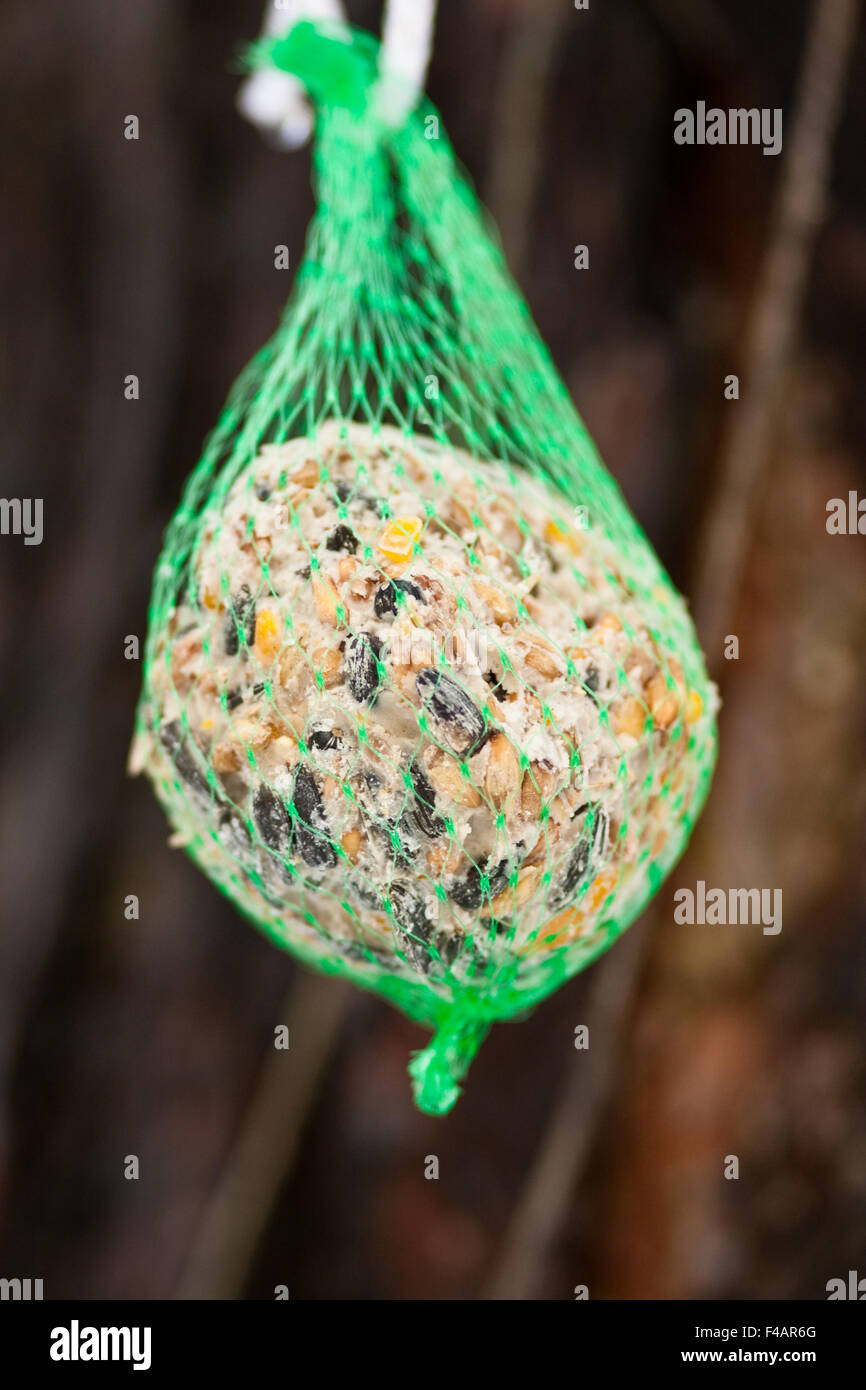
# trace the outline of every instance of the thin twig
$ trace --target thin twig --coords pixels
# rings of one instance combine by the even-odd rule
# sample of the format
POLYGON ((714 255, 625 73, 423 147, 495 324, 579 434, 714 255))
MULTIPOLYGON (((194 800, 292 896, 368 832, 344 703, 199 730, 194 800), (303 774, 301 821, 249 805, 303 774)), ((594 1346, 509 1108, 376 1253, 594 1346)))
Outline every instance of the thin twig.
POLYGON ((841 111, 848 62, 858 21, 859 0, 815 0, 807 33, 793 127, 773 213, 769 247, 764 261, 745 340, 742 401, 729 413, 727 432, 722 445, 719 484, 708 511, 699 553, 701 561, 695 592, 695 616, 712 669, 719 669, 725 632, 740 590, 760 485, 768 465, 785 380, 801 315, 816 238, 825 214, 833 140, 841 111))
POLYGON ((280 1018, 289 1028, 290 1049, 269 1048, 237 1140, 196 1235, 176 1296, 180 1299, 217 1300, 239 1298, 274 1205, 290 1171, 319 1081, 330 1057, 349 1002, 348 986, 337 980, 299 973, 285 1000, 280 1018))
MULTIPOLYGON (((178 42, 175 16, 167 0, 110 13, 102 3, 79 5, 70 49, 82 71, 97 52, 102 64, 100 120, 90 121, 76 198, 90 222, 87 262, 89 355, 68 350, 63 306, 44 304, 43 342, 59 355, 74 385, 65 399, 81 398, 80 425, 73 410, 61 430, 51 428, 60 399, 50 388, 51 369, 39 376, 18 437, 9 439, 3 455, 10 466, 45 487, 46 528, 51 525, 51 543, 15 613, 12 593, 4 594, 9 633, 15 632, 15 685, 28 694, 0 776, 0 807, 4 808, 0 869, 6 913, 0 941, 0 1171, 8 1153, 8 1086, 24 1018, 60 932, 76 868, 100 831, 99 812, 113 762, 97 755, 103 721, 94 717, 94 696, 120 658, 121 635, 130 631, 130 536, 150 522, 153 465, 174 401, 171 388, 179 345, 177 261, 167 250, 182 228, 188 201, 181 158, 166 133, 168 117, 162 64, 178 42), (113 112, 148 111, 149 136, 134 146, 122 139, 113 112), (67 499, 49 462, 60 438, 72 486, 67 499), (143 400, 135 406, 123 399, 123 372, 135 370, 142 384, 143 400), (50 669, 46 668, 46 634, 50 634, 50 669)), ((43 80, 57 54, 43 42, 43 80)), ((5 423, 15 420, 10 396, 5 423)), ((32 63, 41 62, 34 41, 32 63)))
POLYGON ((624 1026, 650 936, 646 923, 630 932, 598 966, 590 1000, 588 1021, 589 1049, 575 1052, 570 1072, 554 1110, 510 1222, 495 1273, 482 1297, 491 1300, 502 1299, 523 1300, 533 1297, 580 1172, 585 1168, 606 1102, 613 1090, 623 1042, 624 1026))
MULTIPOLYGON (((701 626, 708 640, 722 632, 737 594, 750 531, 756 486, 772 441, 780 385, 786 373, 800 316, 810 261, 825 204, 832 143, 841 110, 847 60, 855 30, 860 0, 816 0, 805 45, 794 122, 773 219, 773 227, 751 319, 746 362, 747 397, 735 418, 723 456, 718 499, 710 508, 708 540, 701 550, 696 585, 701 626)), ((639 976, 643 943, 633 944, 634 930, 598 968, 590 1002, 590 1038, 605 1037, 610 1054, 602 1061, 596 1051, 591 1069, 574 1068, 555 1107, 504 1240, 497 1271, 483 1296, 504 1299, 530 1298, 538 1287, 552 1243, 592 1151, 595 1134, 614 1081, 626 1022, 639 976)))
POLYGON ((507 35, 495 100, 490 143, 491 160, 485 201, 498 227, 512 274, 519 277, 524 262, 544 147, 543 124, 550 72, 568 12, 561 0, 536 0, 519 10, 507 35))

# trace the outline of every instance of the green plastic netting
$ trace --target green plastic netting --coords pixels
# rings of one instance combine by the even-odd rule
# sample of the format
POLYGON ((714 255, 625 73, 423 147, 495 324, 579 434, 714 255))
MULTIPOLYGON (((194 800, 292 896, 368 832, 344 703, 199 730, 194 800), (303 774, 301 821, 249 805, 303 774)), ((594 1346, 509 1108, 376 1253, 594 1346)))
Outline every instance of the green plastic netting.
POLYGON ((436 1032, 410 1065, 418 1105, 433 1114, 449 1110, 468 1064, 491 1024, 522 1013, 595 958, 628 926, 677 860, 707 793, 715 752, 715 698, 687 611, 593 448, 539 337, 431 106, 423 102, 398 131, 384 126, 373 102, 378 46, 365 34, 304 23, 254 49, 253 60, 300 76, 318 105, 315 162, 318 206, 293 294, 276 334, 240 377, 170 525, 156 572, 132 766, 149 773, 176 833, 174 839, 258 927, 304 962, 374 990, 436 1032))

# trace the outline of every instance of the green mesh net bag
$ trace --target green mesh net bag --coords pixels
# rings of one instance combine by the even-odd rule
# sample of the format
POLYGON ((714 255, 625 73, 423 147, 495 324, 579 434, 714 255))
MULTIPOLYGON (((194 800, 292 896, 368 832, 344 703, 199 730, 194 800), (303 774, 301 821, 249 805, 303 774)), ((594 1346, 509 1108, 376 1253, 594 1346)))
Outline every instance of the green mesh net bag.
POLYGON ((319 204, 292 297, 276 334, 239 378, 170 526, 156 572, 132 766, 150 775, 180 846, 266 935, 304 962, 374 990, 435 1033, 410 1064, 417 1104, 432 1114, 449 1110, 467 1066, 492 1023, 518 1016, 594 959, 630 924, 680 855, 707 791, 715 754, 715 696, 685 607, 603 466, 550 361, 430 106, 423 102, 397 131, 383 125, 373 100, 378 46, 366 35, 303 24, 255 48, 253 60, 300 76, 317 105, 315 169, 319 204))

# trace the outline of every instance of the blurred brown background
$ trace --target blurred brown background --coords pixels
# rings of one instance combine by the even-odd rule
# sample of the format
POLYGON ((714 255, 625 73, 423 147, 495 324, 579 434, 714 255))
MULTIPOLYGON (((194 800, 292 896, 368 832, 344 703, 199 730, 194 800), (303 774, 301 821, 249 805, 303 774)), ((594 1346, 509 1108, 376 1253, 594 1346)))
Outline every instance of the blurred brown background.
MULTIPOLYGON (((842 42, 844 62, 829 64, 829 179, 802 291, 767 300, 766 273, 781 235, 772 209, 790 153, 813 5, 791 0, 608 0, 578 14, 568 0, 442 0, 429 86, 459 155, 500 222, 506 250, 550 349, 605 458, 678 585, 713 603, 704 542, 738 456, 722 378, 739 371, 745 398, 754 323, 790 310, 791 328, 751 395, 760 471, 738 517, 746 562, 724 630, 740 636, 740 661, 707 651, 723 685, 722 756, 712 796, 689 853, 645 919, 605 958, 522 1021, 491 1033, 451 1117, 432 1121, 413 1110, 405 1064, 425 1036, 381 1002, 307 975, 256 935, 176 850, 149 787, 124 775, 141 666, 123 659, 124 635, 144 632, 150 575, 164 527, 233 377, 273 329, 291 280, 273 268, 273 246, 286 242, 297 266, 310 210, 309 153, 276 153, 235 113, 235 50, 260 29, 261 0, 140 0, 124 7, 105 0, 7 0, 0 18, 0 99, 7 133, 0 228, 4 304, 1 356, 3 495, 45 498, 44 544, 0 538, 0 624, 4 698, 0 865, 0 1276, 43 1277, 46 1297, 272 1296, 277 1283, 300 1299, 567 1297, 583 1282, 593 1298, 824 1298, 827 1279, 866 1268, 864 773, 866 538, 826 535, 826 500, 866 486, 864 465, 866 305, 866 41, 862 24, 842 42), (783 107, 786 145, 777 159, 750 147, 686 149, 673 144, 673 110, 701 99, 709 105, 783 107), (782 887, 784 928, 676 926, 671 894, 701 877, 710 885, 782 887), (273 1054, 273 1026, 291 1026, 291 1051, 273 1054), (572 269, 574 244, 590 246, 590 271, 572 269), (141 400, 124 401, 123 377, 140 375, 141 400), (572 1047, 576 1024, 590 1023, 590 1051, 572 1047), (123 920, 128 893, 141 896, 141 921, 123 920), (139 142, 122 139, 127 113, 141 120, 139 142), (727 1154, 740 1157, 739 1181, 722 1177, 727 1154), (440 1181, 424 1180, 427 1154, 439 1156, 440 1181), (123 1179, 128 1154, 140 1157, 140 1180, 123 1179)), ((349 0, 352 22, 378 29, 379 7, 349 0)))

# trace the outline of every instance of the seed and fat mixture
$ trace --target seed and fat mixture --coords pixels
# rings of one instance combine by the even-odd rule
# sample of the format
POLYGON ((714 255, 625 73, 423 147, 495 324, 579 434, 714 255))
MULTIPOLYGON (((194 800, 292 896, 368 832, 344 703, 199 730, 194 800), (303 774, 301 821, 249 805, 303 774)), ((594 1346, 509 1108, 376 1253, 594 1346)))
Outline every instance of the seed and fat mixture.
POLYGON ((647 861, 675 857, 701 770, 694 751, 713 723, 659 620, 639 585, 624 575, 614 547, 597 528, 578 529, 564 498, 526 473, 395 431, 332 422, 311 437, 265 447, 232 486, 203 511, 184 584, 154 658, 150 693, 132 764, 153 777, 175 827, 176 837, 251 915, 321 964, 336 952, 362 972, 420 977, 434 990, 506 969, 518 988, 559 954, 585 949, 633 893, 643 898, 647 861))

